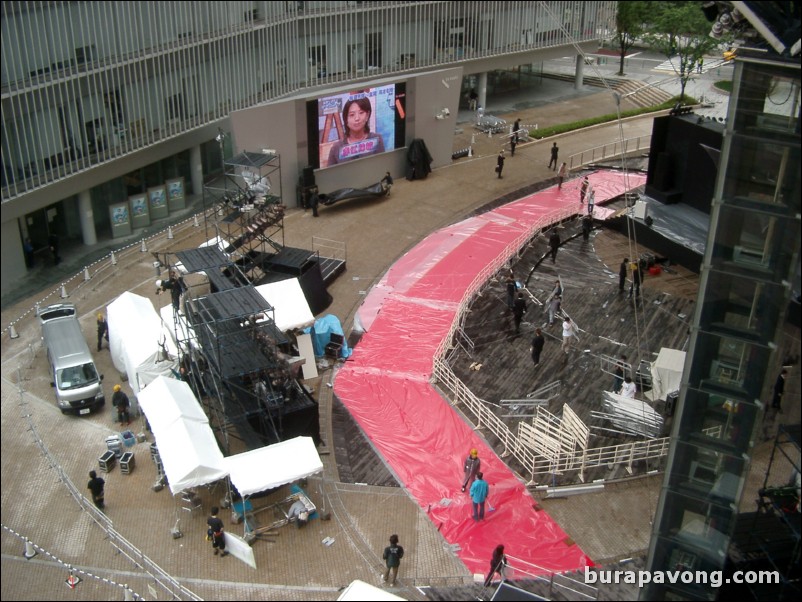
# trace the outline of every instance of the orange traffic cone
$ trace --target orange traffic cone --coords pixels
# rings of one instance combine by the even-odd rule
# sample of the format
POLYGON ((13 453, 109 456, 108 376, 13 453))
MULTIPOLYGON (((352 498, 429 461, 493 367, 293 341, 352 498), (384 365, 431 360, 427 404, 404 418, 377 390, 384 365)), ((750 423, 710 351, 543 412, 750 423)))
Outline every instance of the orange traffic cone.
POLYGON ((75 589, 75 588, 79 582, 80 583, 81 579, 73 574, 71 571, 70 574, 68 578, 65 582, 68 586, 71 589, 75 589))

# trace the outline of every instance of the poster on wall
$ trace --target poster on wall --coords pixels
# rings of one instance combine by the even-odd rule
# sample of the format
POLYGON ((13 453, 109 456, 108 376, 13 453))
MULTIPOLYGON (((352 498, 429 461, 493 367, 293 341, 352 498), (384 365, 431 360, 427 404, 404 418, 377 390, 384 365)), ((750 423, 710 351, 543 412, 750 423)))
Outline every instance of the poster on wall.
POLYGON ((112 232, 112 236, 115 238, 130 235, 132 232, 132 227, 129 207, 129 203, 127 202, 110 205, 109 210, 112 232))
POLYGON ((145 194, 141 194, 137 195, 129 196, 129 201, 131 216, 132 227, 135 228, 146 227, 150 225, 150 212, 147 198, 145 194))
POLYGON ((167 197, 168 207, 170 211, 173 211, 185 208, 186 204, 185 193, 185 188, 184 177, 167 180, 165 183, 167 190, 167 197))
POLYGON ((150 215, 153 220, 167 217, 169 213, 166 194, 166 188, 165 185, 148 188, 148 196, 150 207, 150 215))

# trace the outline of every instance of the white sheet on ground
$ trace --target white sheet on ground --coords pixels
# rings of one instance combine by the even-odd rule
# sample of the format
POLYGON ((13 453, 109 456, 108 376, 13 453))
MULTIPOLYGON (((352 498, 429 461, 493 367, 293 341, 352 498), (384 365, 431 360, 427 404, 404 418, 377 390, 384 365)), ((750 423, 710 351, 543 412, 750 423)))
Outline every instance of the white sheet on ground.
POLYGON ((230 474, 231 482, 242 496, 251 495, 255 493, 280 486, 322 471, 323 466, 311 437, 297 437, 292 439, 258 449, 225 458, 225 466, 230 474))
POLYGON ((283 332, 290 330, 304 328, 314 323, 314 318, 297 278, 291 278, 254 287, 257 291, 275 311, 275 322, 278 328, 283 332))
POLYGON ((667 395, 679 389, 681 383, 686 356, 686 352, 669 348, 661 348, 657 358, 651 365, 652 385, 651 391, 647 392, 644 396, 654 401, 666 398, 667 395))

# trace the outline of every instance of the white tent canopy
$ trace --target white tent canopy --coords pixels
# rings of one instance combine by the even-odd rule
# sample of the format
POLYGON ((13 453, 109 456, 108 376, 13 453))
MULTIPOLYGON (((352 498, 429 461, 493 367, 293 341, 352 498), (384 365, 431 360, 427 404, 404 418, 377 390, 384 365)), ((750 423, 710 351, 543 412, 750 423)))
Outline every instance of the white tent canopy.
POLYGON ((139 401, 153 432, 170 489, 175 494, 192 487, 196 487, 222 479, 228 475, 222 454, 204 412, 186 382, 160 377, 141 391, 139 401))
POLYGON ((291 278, 254 287, 257 291, 275 311, 275 322, 280 331, 285 332, 289 330, 305 328, 314 324, 314 318, 297 278, 291 278))
POLYGON ((160 375, 171 375, 176 367, 177 350, 170 334, 165 328, 151 301, 141 296, 125 291, 107 307, 111 357, 115 368, 122 374, 127 374, 129 384, 135 395, 144 387, 160 375), (165 352, 169 358, 165 360, 165 352))
POLYGON ((354 580, 350 585, 346 587, 337 599, 339 601, 363 602, 407 600, 391 593, 360 580, 354 580))
POLYGON ((232 483, 241 495, 245 496, 280 486, 314 474, 323 470, 323 466, 312 439, 308 437, 298 437, 254 450, 225 458, 224 463, 229 472, 232 483))
POLYGON ((663 347, 660 351, 655 361, 651 364, 652 390, 643 396, 653 401, 665 399, 667 395, 680 389, 686 356, 686 352, 674 349, 663 347))

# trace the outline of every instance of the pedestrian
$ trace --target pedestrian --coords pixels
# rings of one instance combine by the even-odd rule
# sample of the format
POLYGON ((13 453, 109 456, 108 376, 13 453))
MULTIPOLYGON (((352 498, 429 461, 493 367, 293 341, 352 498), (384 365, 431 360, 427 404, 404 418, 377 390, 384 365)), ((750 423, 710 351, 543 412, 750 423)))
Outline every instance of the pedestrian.
POLYGON ((548 167, 554 169, 552 170, 557 170, 558 161, 558 157, 559 149, 556 142, 554 142, 550 150, 550 159, 548 167))
POLYGON ((502 173, 504 165, 505 159, 504 149, 501 149, 498 155, 497 159, 497 163, 496 170, 498 178, 502 178, 502 173))
POLYGON ((558 277, 555 282, 554 288, 548 298, 549 299, 555 296, 564 297, 563 290, 560 278, 558 277))
POLYGON ((637 388, 631 377, 627 375, 624 379, 624 382, 622 386, 619 394, 623 397, 627 398, 634 399, 636 394, 637 388))
POLYGON ((103 314, 98 312, 97 317, 97 350, 101 352, 102 346, 102 342, 104 337, 108 345, 109 341, 109 333, 108 324, 103 314))
POLYGON ((484 583, 485 587, 489 587, 492 583, 493 576, 498 573, 502 580, 505 578, 504 571, 507 561, 504 551, 504 545, 499 544, 494 550, 490 562, 490 571, 487 576, 484 583))
POLYGON ((552 263, 555 263, 558 250, 561 242, 560 237, 556 229, 553 229, 549 239, 549 246, 551 250, 550 252, 552 263))
POLYGON ((511 312, 514 308, 515 295, 517 288, 517 284, 514 277, 514 273, 512 269, 510 269, 505 281, 506 289, 506 295, 507 307, 511 312))
POLYGON ((319 196, 317 192, 311 192, 309 199, 309 204, 312 210, 313 217, 319 217, 318 209, 319 203, 319 196))
POLYGON ((627 355, 621 355, 619 361, 615 364, 616 366, 614 372, 614 382, 612 392, 618 394, 624 381, 624 368, 627 362, 627 355))
POLYGON ((471 88, 469 95, 469 109, 472 111, 476 111, 478 107, 478 95, 475 88, 471 88))
POLYGON ((566 316, 564 320, 562 326, 563 330, 562 337, 563 335, 562 349, 567 355, 571 346, 571 339, 576 336, 576 325, 572 322, 570 317, 566 316))
POLYGON ((383 552, 382 558, 385 562, 386 567, 382 577, 382 582, 387 582, 388 578, 392 575, 392 579, 389 586, 395 586, 400 562, 404 555, 404 549, 399 543, 398 535, 394 534, 389 539, 390 545, 386 547, 383 552))
POLYGON ((112 405, 116 408, 118 416, 118 420, 121 426, 125 424, 130 425, 130 419, 129 410, 130 402, 128 397, 121 389, 121 384, 115 384, 113 388, 112 405))
POLYGON ((632 282, 629 291, 628 298, 631 298, 634 290, 636 299, 640 297, 640 289, 642 277, 642 272, 640 266, 638 262, 632 262, 630 266, 632 274, 632 282))
POLYGON ((590 233, 592 230, 592 216, 589 214, 582 217, 582 230, 583 240, 588 241, 590 233))
POLYGON ((513 138, 517 144, 520 140, 519 136, 520 124, 520 118, 517 118, 513 125, 513 138))
POLYGON ((592 187, 588 192, 587 201, 587 214, 592 216, 594 210, 595 200, 595 191, 592 187))
POLYGON ((512 156, 514 156, 515 150, 517 143, 517 137, 514 133, 510 138, 511 157, 512 156))
POLYGON ((580 205, 584 205, 584 200, 590 185, 588 176, 585 176, 581 182, 580 191, 580 205))
POLYGON ((625 286, 629 259, 625 257, 622 261, 619 267, 619 293, 623 293, 625 286))
POLYGON ((469 483, 473 481, 479 472, 481 464, 481 461, 478 457, 478 450, 474 448, 470 450, 469 454, 464 463, 464 478, 462 484, 461 491, 464 492, 469 483))
POLYGON ((55 234, 51 234, 48 239, 49 248, 53 257, 54 265, 58 265, 61 260, 59 253, 59 243, 58 238, 55 234))
POLYGON ((473 518, 476 521, 484 520, 485 508, 485 502, 487 498, 489 488, 487 482, 483 480, 483 472, 477 472, 476 479, 471 486, 470 491, 470 495, 472 500, 473 518))
POLYGON ((30 238, 26 237, 23 245, 26 267, 30 269, 34 266, 34 248, 30 238))
POLYGON ((182 294, 186 291, 186 286, 182 277, 178 275, 172 268, 169 272, 169 279, 167 280, 157 281, 157 286, 161 286, 161 290, 170 290, 172 303, 175 312, 178 313, 180 308, 180 302, 182 294))
POLYGON ((223 521, 217 516, 219 512, 219 508, 215 506, 211 508, 211 515, 207 520, 208 529, 206 534, 211 536, 213 551, 214 555, 220 554, 221 558, 226 556, 230 553, 225 550, 226 545, 225 538, 223 521))
POLYGON ((104 495, 105 479, 98 477, 96 472, 93 470, 89 472, 90 479, 87 486, 91 493, 93 502, 98 509, 104 509, 104 495))
POLYGON ((703 58, 700 57, 697 64, 697 73, 701 74, 702 72, 703 74, 703 58))
POLYGON ((558 189, 561 189, 564 180, 567 174, 567 162, 562 162, 559 169, 558 174, 558 189))
POLYGON ((544 346, 545 340, 542 334, 541 328, 536 328, 535 333, 530 348, 531 356, 535 367, 539 366, 540 356, 544 346))
POLYGON ((548 309, 549 319, 549 326, 553 326, 555 316, 559 315, 561 308, 561 301, 562 299, 560 295, 554 295, 549 303, 548 309))
POLYGON ((778 376, 773 388, 772 408, 781 413, 781 404, 784 391, 785 381, 788 373, 787 369, 783 368, 778 376))
POLYGON ((519 335, 521 321, 527 310, 527 305, 522 292, 518 292, 517 298, 515 300, 513 310, 513 314, 515 326, 515 333, 519 335))

